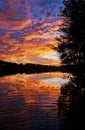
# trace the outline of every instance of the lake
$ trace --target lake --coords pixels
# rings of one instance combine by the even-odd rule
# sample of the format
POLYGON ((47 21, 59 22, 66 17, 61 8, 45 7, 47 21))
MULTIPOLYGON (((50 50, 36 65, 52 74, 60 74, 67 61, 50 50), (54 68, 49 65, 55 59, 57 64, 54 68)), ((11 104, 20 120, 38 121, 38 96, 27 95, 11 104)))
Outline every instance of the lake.
POLYGON ((60 91, 61 86, 65 85, 66 84, 70 81, 70 78, 72 75, 68 73, 54 72, 49 72, 51 73, 30 74, 21 74, 11 75, 0 77, 0 130, 44 130, 60 130, 61 122, 60 122, 58 113, 59 113, 57 102, 58 99, 61 94, 60 91))

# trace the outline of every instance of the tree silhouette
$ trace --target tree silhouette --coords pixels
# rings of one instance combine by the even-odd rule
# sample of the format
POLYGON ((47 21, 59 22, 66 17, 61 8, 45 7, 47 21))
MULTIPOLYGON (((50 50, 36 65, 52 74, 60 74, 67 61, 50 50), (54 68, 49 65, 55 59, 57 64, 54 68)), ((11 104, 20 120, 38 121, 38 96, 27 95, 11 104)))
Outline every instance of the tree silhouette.
POLYGON ((63 22, 62 27, 58 30, 62 33, 61 34, 60 38, 55 38, 59 41, 58 50, 61 54, 61 57, 62 63, 68 64, 72 64, 76 65, 83 64, 85 63, 85 0, 65 0, 63 1, 64 3, 64 8, 62 12, 61 11, 61 16, 63 20, 63 22))
POLYGON ((84 76, 81 76, 71 79, 71 82, 70 83, 66 85, 61 87, 61 94, 58 100, 59 112, 58 112, 60 123, 61 127, 60 125, 60 130, 72 130, 74 128, 76 130, 85 129, 85 119, 84 121, 85 113, 85 84, 84 80, 85 78, 84 76))

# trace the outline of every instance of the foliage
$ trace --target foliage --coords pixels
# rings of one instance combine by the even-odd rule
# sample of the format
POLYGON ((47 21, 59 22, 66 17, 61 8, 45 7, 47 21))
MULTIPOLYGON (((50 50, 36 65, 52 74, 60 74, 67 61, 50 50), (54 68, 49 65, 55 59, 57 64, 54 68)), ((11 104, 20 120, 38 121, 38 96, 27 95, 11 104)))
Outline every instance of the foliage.
POLYGON ((0 76, 8 75, 20 73, 20 74, 24 73, 28 74, 29 73, 35 73, 50 72, 54 72, 62 69, 61 68, 61 67, 54 66, 48 65, 34 64, 30 63, 24 64, 20 64, 9 62, 4 61, 0 60, 0 76))
POLYGON ((58 50, 61 54, 61 57, 62 63, 69 64, 81 64, 85 63, 85 0, 64 0, 64 8, 62 12, 61 11, 61 16, 63 19, 63 24, 61 28, 58 30, 60 31, 62 35, 61 34, 60 38, 55 38, 59 41, 58 50))

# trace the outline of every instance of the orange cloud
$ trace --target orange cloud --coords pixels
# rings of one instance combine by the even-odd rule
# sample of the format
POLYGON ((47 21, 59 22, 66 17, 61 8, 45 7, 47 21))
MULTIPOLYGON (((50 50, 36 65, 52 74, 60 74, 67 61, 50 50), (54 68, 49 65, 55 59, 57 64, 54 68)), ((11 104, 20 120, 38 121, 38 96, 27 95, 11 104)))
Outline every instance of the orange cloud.
POLYGON ((4 4, 6 9, 2 10, 1 8, 0 15, 0 28, 2 29, 6 28, 5 29, 15 30, 19 29, 23 29, 26 25, 31 23, 33 21, 31 19, 26 16, 28 16, 30 12, 28 7, 27 6, 27 1, 22 2, 21 0, 18 0, 16 4, 16 0, 12 0, 10 1, 3 1, 4 4), (18 4, 17 5, 17 6, 14 5, 18 4))
MULTIPOLYGON (((48 63, 49 64, 56 64, 56 60, 49 59, 47 60, 44 58, 41 57, 45 54, 54 53, 54 51, 52 47, 56 47, 57 46, 57 42, 55 39, 57 35, 58 30, 62 23, 62 20, 58 18, 49 19, 45 18, 44 19, 44 14, 42 20, 37 19, 37 17, 32 18, 32 17, 29 16, 32 15, 36 12, 30 12, 30 8, 28 5, 27 0, 23 2, 24 1, 18 0, 19 1, 13 0, 12 1, 8 1, 7 5, 8 7, 6 10, 2 11, 0 11, 0 29, 4 30, 5 33, 0 35, 1 44, 0 45, 0 59, 7 61, 15 62, 20 63, 26 63, 30 62, 35 63, 40 63, 40 60, 42 64, 48 63), (14 6, 17 4, 19 6, 14 6), (16 3, 17 2, 19 3, 16 3)), ((38 14, 40 13, 38 12, 37 12, 38 14)), ((46 14, 45 14, 46 16, 48 15, 46 14)))
POLYGON ((18 21, 12 21, 0 20, 0 27, 1 29, 8 28, 11 30, 16 30, 23 29, 26 25, 31 24, 32 21, 29 17, 29 19, 18 21))

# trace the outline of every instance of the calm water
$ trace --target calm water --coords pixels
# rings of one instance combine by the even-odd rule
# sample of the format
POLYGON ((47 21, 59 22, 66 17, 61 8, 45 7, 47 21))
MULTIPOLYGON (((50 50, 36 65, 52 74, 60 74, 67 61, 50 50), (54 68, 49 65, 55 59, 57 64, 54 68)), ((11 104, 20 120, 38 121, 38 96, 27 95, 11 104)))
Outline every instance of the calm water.
POLYGON ((53 130, 59 130, 60 126, 61 125, 59 121, 58 110, 57 101, 60 95, 60 90, 61 86, 69 82, 70 80, 69 75, 71 74, 56 72, 57 73, 52 72, 52 73, 31 74, 19 74, 8 76, 0 77, 0 130, 4 129, 5 130, 53 130))

